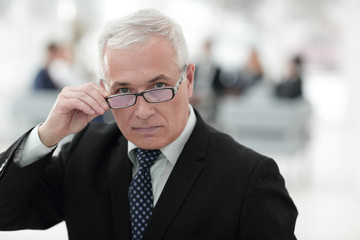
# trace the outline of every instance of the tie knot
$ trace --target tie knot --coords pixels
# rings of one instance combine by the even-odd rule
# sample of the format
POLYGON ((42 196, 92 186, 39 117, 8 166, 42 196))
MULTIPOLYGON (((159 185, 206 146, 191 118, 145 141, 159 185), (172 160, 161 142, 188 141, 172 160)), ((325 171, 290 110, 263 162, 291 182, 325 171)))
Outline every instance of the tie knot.
POLYGON ((153 164, 159 155, 160 155, 161 151, 157 149, 155 150, 149 150, 137 148, 136 150, 136 154, 140 169, 141 168, 150 168, 153 164))

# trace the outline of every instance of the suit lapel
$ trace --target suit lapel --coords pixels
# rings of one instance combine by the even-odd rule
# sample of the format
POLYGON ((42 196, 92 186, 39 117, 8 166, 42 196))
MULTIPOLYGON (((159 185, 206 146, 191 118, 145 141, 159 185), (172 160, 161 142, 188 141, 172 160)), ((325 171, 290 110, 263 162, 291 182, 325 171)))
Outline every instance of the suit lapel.
POLYGON ((114 149, 111 155, 111 157, 110 180, 111 201, 113 210, 114 228, 116 232, 117 239, 130 239, 130 224, 128 194, 128 188, 130 184, 131 180, 131 163, 127 153, 127 140, 122 136, 120 140, 119 146, 114 149))
POLYGON ((204 158, 206 154, 209 136, 208 131, 205 130, 205 124, 201 118, 197 115, 198 119, 194 130, 184 148, 166 184, 153 212, 147 228, 143 236, 143 240, 154 239, 162 239, 167 229, 175 217, 193 186, 196 182, 204 166, 204 165, 200 160, 204 158))

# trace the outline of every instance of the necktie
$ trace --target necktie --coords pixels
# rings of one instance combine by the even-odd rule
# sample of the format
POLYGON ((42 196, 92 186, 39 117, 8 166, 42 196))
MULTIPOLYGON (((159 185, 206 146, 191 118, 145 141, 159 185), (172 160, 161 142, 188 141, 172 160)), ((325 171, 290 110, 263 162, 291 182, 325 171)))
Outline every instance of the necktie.
POLYGON ((136 150, 136 154, 139 165, 139 169, 133 179, 130 185, 128 194, 130 205, 130 212, 131 228, 132 240, 140 240, 147 225, 149 219, 152 213, 153 205, 153 196, 152 189, 150 172, 150 168, 153 164, 161 152, 160 150, 146 150, 138 148, 136 150))

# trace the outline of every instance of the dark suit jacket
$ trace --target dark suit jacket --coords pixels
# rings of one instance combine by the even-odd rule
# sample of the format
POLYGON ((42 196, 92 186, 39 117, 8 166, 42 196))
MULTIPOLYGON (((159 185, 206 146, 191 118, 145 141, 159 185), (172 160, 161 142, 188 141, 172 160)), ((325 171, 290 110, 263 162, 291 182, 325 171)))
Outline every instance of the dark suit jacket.
MULTIPOLYGON (((297 210, 286 189, 281 175, 275 162, 235 142, 232 138, 209 127, 198 115, 198 121, 175 166, 158 201, 142 240, 156 239, 191 240, 201 239, 212 240, 240 239, 245 240, 295 240, 294 232, 297 210)), ((131 163, 127 155, 127 141, 118 129, 116 124, 90 124, 83 131, 76 135, 72 142, 64 147, 58 157, 51 159, 51 154, 24 168, 17 167, 12 160, 21 156, 21 144, 27 133, 5 152, 0 155, 0 165, 9 159, 1 173, 0 188, 0 230, 11 230, 27 228, 34 229, 45 229, 63 220, 66 222, 70 239, 130 239, 129 206, 127 194, 131 178, 131 163)))

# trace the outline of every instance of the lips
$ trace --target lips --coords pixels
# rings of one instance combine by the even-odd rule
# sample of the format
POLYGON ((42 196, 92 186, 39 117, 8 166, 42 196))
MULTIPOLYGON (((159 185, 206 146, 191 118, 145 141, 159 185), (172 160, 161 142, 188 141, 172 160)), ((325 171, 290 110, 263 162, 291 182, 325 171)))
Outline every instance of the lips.
POLYGON ((155 131, 161 127, 158 126, 152 126, 148 127, 134 127, 133 129, 137 132, 142 134, 146 134, 151 133, 155 131))

